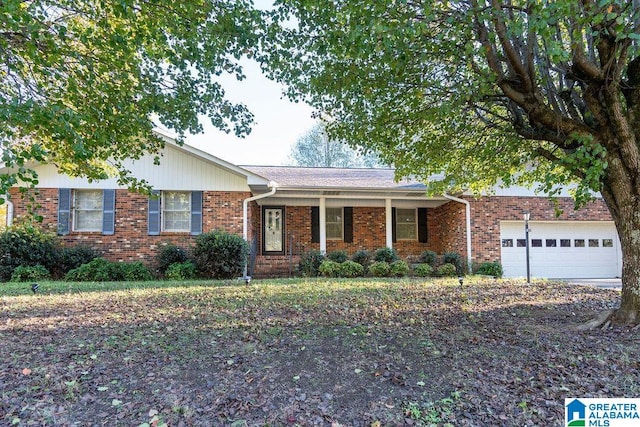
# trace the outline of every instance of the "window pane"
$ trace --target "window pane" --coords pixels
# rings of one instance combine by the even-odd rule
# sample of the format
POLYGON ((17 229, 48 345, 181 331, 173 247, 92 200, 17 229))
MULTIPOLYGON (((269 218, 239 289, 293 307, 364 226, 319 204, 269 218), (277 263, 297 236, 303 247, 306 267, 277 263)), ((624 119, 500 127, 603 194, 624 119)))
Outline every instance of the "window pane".
POLYGON ((327 223, 326 228, 327 238, 330 239, 342 239, 342 225, 339 223, 327 223))
POLYGON ((396 238, 400 240, 416 240, 417 236, 416 209, 396 209, 396 238))
POLYGON ((532 239, 531 242, 531 246, 534 247, 542 247, 542 240, 540 239, 532 239))
POLYGON ((613 247, 613 239, 603 239, 602 242, 602 246, 605 247, 613 247))
POLYGON ((599 247, 599 239, 589 239, 589 247, 599 247))
POLYGON ((575 239, 574 242, 574 247, 585 247, 585 240, 583 239, 575 239))
POLYGON ((102 231, 102 211, 76 211, 76 225, 75 229, 78 231, 102 231))
POLYGON ((571 239, 561 239, 560 242, 560 246, 563 247, 571 247, 571 239))
POLYGON ((164 210, 190 211, 190 192, 163 192, 164 200, 164 210))
POLYGON ((74 231, 102 231, 103 190, 74 190, 74 209, 73 213, 74 221, 74 231))
POLYGON ((517 239, 517 247, 526 247, 526 239, 517 239))
POLYGON ((513 239, 502 239, 502 247, 513 247, 513 239))
POLYGON ((190 212, 175 212, 169 211, 164 213, 164 229, 170 231, 189 231, 190 227, 190 212))
POLYGON ((182 232, 190 230, 190 220, 191 214, 190 210, 191 202, 191 192, 176 192, 166 191, 162 193, 162 215, 163 231, 180 231, 182 232))
POLYGON ((546 239, 545 244, 546 247, 556 247, 557 245, 557 241, 554 239, 546 239))

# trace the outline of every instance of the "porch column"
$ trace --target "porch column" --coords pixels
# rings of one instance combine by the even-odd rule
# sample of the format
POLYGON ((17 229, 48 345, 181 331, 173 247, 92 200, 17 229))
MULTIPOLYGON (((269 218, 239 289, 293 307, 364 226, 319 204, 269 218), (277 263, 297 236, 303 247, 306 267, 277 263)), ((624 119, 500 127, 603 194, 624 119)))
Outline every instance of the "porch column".
POLYGON ((324 254, 326 253, 326 197, 320 197, 319 202, 319 234, 320 248, 320 252, 324 254))
POLYGON ((392 220, 392 200, 388 197, 385 201, 385 211, 386 227, 385 226, 386 233, 386 246, 389 248, 393 248, 392 220))

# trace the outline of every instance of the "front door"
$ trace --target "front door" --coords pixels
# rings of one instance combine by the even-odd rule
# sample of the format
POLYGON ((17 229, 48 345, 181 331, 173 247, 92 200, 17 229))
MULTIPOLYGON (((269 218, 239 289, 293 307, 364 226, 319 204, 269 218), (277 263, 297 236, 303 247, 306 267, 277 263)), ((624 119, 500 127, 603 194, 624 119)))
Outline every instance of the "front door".
POLYGON ((272 207, 265 207, 263 210, 263 249, 265 253, 284 253, 284 208, 280 207, 276 208, 272 207))

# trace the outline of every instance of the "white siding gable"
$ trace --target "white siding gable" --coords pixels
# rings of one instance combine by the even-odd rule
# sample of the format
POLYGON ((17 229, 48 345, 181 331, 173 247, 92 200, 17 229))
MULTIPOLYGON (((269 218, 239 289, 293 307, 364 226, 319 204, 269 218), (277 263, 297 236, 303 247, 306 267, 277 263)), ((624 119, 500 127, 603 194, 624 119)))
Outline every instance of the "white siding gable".
MULTIPOLYGON (((229 169, 218 163, 214 157, 200 157, 183 148, 167 143, 160 161, 160 165, 154 165, 152 157, 148 156, 136 161, 128 161, 124 164, 134 177, 147 180, 154 189, 171 190, 216 191, 250 191, 247 180, 247 176, 241 174, 237 171, 229 169)), ((51 165, 42 165, 35 168, 39 177, 39 188, 113 188, 120 189, 125 187, 118 184, 115 178, 90 183, 84 178, 74 178, 64 175, 58 174, 56 167, 51 165)))

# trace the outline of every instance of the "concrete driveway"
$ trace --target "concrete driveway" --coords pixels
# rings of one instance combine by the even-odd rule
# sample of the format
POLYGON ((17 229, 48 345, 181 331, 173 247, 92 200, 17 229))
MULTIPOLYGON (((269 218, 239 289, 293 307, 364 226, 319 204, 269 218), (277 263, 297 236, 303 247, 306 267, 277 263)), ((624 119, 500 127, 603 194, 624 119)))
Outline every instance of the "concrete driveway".
POLYGON ((615 278, 613 279, 566 279, 567 283, 578 285, 594 286, 605 289, 621 289, 622 284, 620 278, 615 278))

